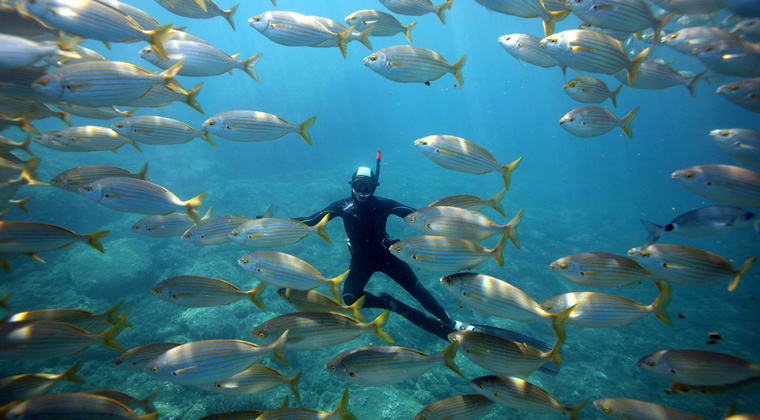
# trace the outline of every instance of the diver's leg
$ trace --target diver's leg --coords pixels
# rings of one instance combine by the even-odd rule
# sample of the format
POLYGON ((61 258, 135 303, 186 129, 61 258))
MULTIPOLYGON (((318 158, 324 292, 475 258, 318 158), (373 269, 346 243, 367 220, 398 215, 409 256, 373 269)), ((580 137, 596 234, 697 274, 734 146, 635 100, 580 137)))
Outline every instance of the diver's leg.
POLYGON ((389 303, 385 300, 378 297, 370 293, 365 292, 364 289, 372 275, 376 271, 368 262, 364 262, 356 259, 352 259, 350 265, 350 272, 343 285, 343 299, 345 305, 351 305, 357 301, 361 296, 366 296, 363 308, 373 308, 390 309, 389 303))
POLYGON ((397 313, 413 324, 443 339, 448 341, 448 334, 457 330, 452 325, 446 324, 435 318, 423 312, 413 308, 385 293, 381 293, 380 299, 385 301, 392 311, 397 313))
POLYGON ((455 326, 455 321, 451 319, 445 310, 437 301, 429 291, 421 284, 409 265, 398 259, 391 257, 394 260, 384 268, 383 272, 389 276, 407 291, 411 295, 428 311, 445 324, 455 326))

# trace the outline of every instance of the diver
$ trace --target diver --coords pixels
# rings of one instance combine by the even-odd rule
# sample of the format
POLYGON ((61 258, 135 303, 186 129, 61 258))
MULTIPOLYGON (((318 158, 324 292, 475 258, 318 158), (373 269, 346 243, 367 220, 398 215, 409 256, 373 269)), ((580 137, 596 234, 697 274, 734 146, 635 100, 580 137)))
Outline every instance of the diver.
POLYGON ((359 167, 351 176, 351 196, 337 201, 311 216, 293 219, 310 226, 316 225, 327 213, 330 218, 341 217, 348 237, 348 245, 351 255, 350 272, 343 286, 343 298, 346 305, 351 305, 362 296, 366 296, 363 307, 370 308, 390 309, 425 330, 447 341, 449 333, 469 326, 452 319, 432 295, 421 283, 408 264, 393 256, 388 250, 389 246, 399 240, 391 240, 386 230, 386 223, 389 216, 393 215, 402 218, 416 210, 393 200, 375 196, 374 193, 378 185, 381 155, 378 151, 376 172, 366 167, 359 167), (424 307, 432 316, 411 307, 393 297, 381 292, 380 297, 363 290, 372 276, 375 272, 383 272, 402 287, 424 307))

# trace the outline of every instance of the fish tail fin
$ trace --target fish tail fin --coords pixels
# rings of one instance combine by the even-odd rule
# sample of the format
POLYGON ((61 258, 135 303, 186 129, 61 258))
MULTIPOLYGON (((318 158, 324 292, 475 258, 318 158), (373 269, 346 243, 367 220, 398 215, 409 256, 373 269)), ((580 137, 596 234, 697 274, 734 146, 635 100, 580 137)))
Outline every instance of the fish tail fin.
POLYGON ((290 369, 292 368, 288 361, 285 357, 283 352, 286 346, 289 334, 289 330, 287 330, 272 344, 274 352, 273 356, 284 365, 290 369))
POLYGON ((443 4, 437 7, 435 12, 443 24, 446 24, 446 20, 445 11, 451 9, 453 2, 453 0, 445 0, 447 1, 443 4))
POLYGON ((100 240, 110 233, 110 230, 84 235, 88 237, 87 244, 91 246, 96 249, 102 253, 105 253, 104 248, 100 240))
POLYGON ((103 338, 103 344, 104 346, 115 350, 121 353, 127 352, 123 346, 116 338, 126 327, 127 320, 125 319, 115 325, 106 331, 97 335, 103 338))
POLYGON ((165 79, 166 86, 173 90, 182 94, 189 94, 174 78, 181 69, 184 64, 184 61, 179 61, 168 69, 159 74, 165 79))
POLYGON ((649 233, 649 235, 644 244, 640 247, 643 249, 654 243, 662 236, 663 232, 663 226, 658 225, 654 223, 641 219, 641 222, 649 233))
POLYGON ((22 168, 20 179, 24 179, 28 185, 50 185, 47 183, 43 182, 39 180, 33 170, 30 172, 29 168, 26 166, 22 168))
POLYGON ((26 214, 30 216, 31 216, 31 214, 29 210, 26 206, 27 202, 33 198, 35 196, 29 196, 22 199, 14 201, 9 202, 15 206, 26 214))
POLYGON ((509 237, 509 232, 505 232, 501 237, 496 247, 490 251, 494 253, 494 257, 496 261, 499 266, 503 267, 504 263, 503 251, 508 241, 509 237))
POLYGON ((412 44, 412 40, 411 33, 412 29, 416 26, 417 22, 416 21, 406 26, 404 26, 404 33, 409 43, 412 44))
POLYGON ((552 324, 551 326, 560 341, 564 344, 566 336, 565 326, 565 322, 570 316, 575 309, 577 305, 573 305, 573 306, 555 315, 552 315, 552 324))
POLYGON ((300 393, 298 387, 301 381, 302 377, 302 372, 300 372, 290 378, 287 378, 290 387, 298 404, 302 403, 301 402, 300 397, 300 393))
POLYGON ((197 101, 197 97, 204 82, 201 82, 190 90, 185 98, 185 103, 189 106, 202 114, 206 115, 205 114, 200 105, 197 101))
POLYGON ((342 287, 346 280, 351 270, 349 269, 337 277, 330 280, 331 285, 330 290, 337 302, 342 305, 342 287))
POLYGON ((241 62, 242 67, 245 72, 253 79, 258 82, 259 80, 258 76, 254 68, 254 67, 263 55, 263 53, 259 53, 241 62))
POLYGON ((125 311, 116 318, 116 323, 120 323, 120 322, 124 321, 124 327, 127 328, 132 328, 133 324, 127 320, 128 316, 131 314, 132 310, 131 308, 125 311))
POLYGON ((41 158, 34 158, 26 163, 23 168, 26 172, 28 176, 34 179, 39 179, 38 175, 36 173, 36 169, 39 165, 41 160, 41 158))
POLYGON ((58 118, 68 126, 71 127, 72 125, 70 114, 66 112, 62 111, 60 112, 55 113, 55 116, 58 118))
POLYGON ((366 295, 363 295, 351 305, 348 307, 350 310, 352 315, 356 318, 363 322, 365 322, 366 321, 364 317, 361 313, 360 310, 363 306, 365 302, 366 298, 366 295))
POLYGON ((77 375, 76 375, 82 367, 85 361, 80 360, 70 368, 61 374, 61 379, 69 382, 81 384, 85 384, 86 382, 84 379, 77 375))
POLYGON ((549 19, 544 20, 543 24, 545 35, 547 37, 553 34, 555 30, 556 23, 561 21, 565 19, 569 15, 571 11, 569 10, 562 10, 564 11, 549 12, 549 19))
POLYGON ((395 343, 395 340, 384 328, 388 320, 390 310, 386 310, 381 314, 372 322, 369 324, 375 328, 373 333, 380 338, 386 341, 391 343, 395 343))
MULTIPOLYGON (((348 410, 349 396, 349 388, 346 388, 343 394, 338 406, 334 412, 329 414, 336 414, 340 420, 347 420, 356 419, 356 416, 348 410)), ((335 417, 329 416, 331 418, 335 417)))
POLYGON ((655 309, 655 316, 668 326, 672 326, 672 320, 668 312, 666 311, 667 307, 670 303, 672 295, 672 286, 668 285, 668 286, 663 288, 660 292, 660 294, 652 305, 651 304, 652 309, 655 309))
POLYGON ((31 145, 31 135, 27 135, 25 139, 23 140, 19 146, 19 148, 31 156, 35 156, 32 152, 31 145))
POLYGON ((466 63, 467 59, 467 54, 464 54, 458 61, 453 64, 454 71, 453 74, 460 86, 463 86, 465 78, 462 73, 462 69, 466 63))
POLYGON ((186 212, 194 221, 196 225, 201 226, 201 218, 200 214, 197 210, 198 207, 201 206, 207 194, 207 191, 201 194, 186 202, 186 206, 187 208, 186 212))
POLYGON ((33 133, 39 136, 42 136, 38 129, 31 125, 33 113, 28 114, 23 116, 16 120, 21 124, 20 129, 33 133))
POLYGON ((263 300, 262 295, 266 287, 266 283, 260 282, 255 288, 247 292, 247 298, 254 304, 263 311, 266 311, 266 305, 263 300))
POLYGON ((118 313, 121 309, 121 307, 125 301, 121 300, 111 308, 107 311, 103 313, 108 323, 112 325, 115 325, 122 321, 119 317, 118 313))
POLYGON ((203 12, 207 12, 207 7, 205 3, 205 0, 196 0, 196 2, 200 8, 201 8, 203 12))
POLYGON ((204 130, 204 132, 201 137, 202 137, 204 141, 205 141, 209 144, 214 148, 216 148, 216 143, 210 132, 204 130))
POLYGON ((168 60, 168 56, 163 46, 163 44, 168 38, 171 32, 173 25, 169 24, 159 28, 155 30, 145 32, 150 35, 149 43, 158 53, 164 60, 168 60))
POLYGON ((374 26, 371 26, 364 31, 359 34, 360 36, 359 41, 370 50, 374 49, 371 43, 370 38, 371 35, 374 29, 374 26))
POLYGON ((738 284, 742 275, 752 266, 756 259, 755 257, 749 257, 744 263, 738 271, 737 274, 729 285, 728 287, 728 291, 734 291, 738 284))
POLYGON ((521 222, 522 217, 524 209, 521 209, 518 213, 512 220, 512 221, 507 224, 508 229, 507 231, 508 237, 513 244, 519 249, 520 247, 520 240, 517 232, 517 228, 521 222))
POLYGON ((686 86, 689 91, 690 95, 695 98, 696 93, 696 89, 697 83, 703 79, 705 75, 709 72, 709 69, 708 69, 696 75, 692 78, 691 79, 686 86))
POLYGON ((337 41, 338 46, 344 59, 346 59, 347 55, 347 44, 349 40, 352 35, 356 25, 352 25, 345 30, 339 33, 339 38, 337 41))
POLYGON ((610 96, 611 102, 612 102, 614 107, 617 107, 617 97, 621 90, 623 86, 622 83, 619 87, 612 91, 610 96))
MULTIPOLYGON (((329 213, 324 216, 316 226, 316 233, 326 241, 326 242, 331 243, 331 241, 325 229, 329 221, 329 213)), ((342 299, 338 299, 339 303, 342 299)))
POLYGON ((561 350, 563 344, 561 340, 558 339, 553 348, 549 353, 551 357, 552 362, 553 362, 558 365, 561 365, 563 358, 561 350))
POLYGON ((14 292, 10 292, 5 295, 1 297, 0 298, 0 308, 10 312, 12 310, 10 306, 6 303, 9 298, 13 293, 14 292))
POLYGON ((508 190, 510 186, 511 180, 511 174, 520 164, 523 157, 521 157, 513 162, 507 165, 502 165, 503 170, 503 174, 502 174, 506 190, 508 190))
POLYGON ((157 386, 143 401, 144 409, 147 413, 157 413, 157 409, 154 404, 156 397, 161 386, 157 386))
POLYGON ((661 33, 664 28, 677 14, 677 12, 673 12, 660 19, 657 21, 658 23, 654 30, 654 34, 652 44, 654 47, 661 38, 661 33))
POLYGON ((627 74, 629 86, 633 87, 638 76, 638 72, 641 65, 647 58, 650 52, 650 48, 647 48, 642 51, 631 61, 632 65, 627 74))
POLYGON ((137 174, 141 180, 149 181, 148 177, 149 167, 148 162, 146 162, 143 167, 137 174))
POLYGON ((238 4, 228 10, 224 11, 223 10, 225 19, 228 21, 234 31, 236 31, 234 20, 233 18, 239 7, 239 4, 238 4))
POLYGON ((456 366, 455 360, 457 353, 459 342, 454 340, 438 355, 443 356, 445 366, 460 376, 466 379, 466 378, 461 372, 457 365, 456 366))
POLYGON ((141 153, 142 153, 142 150, 138 143, 131 139, 129 139, 128 143, 130 144, 137 150, 141 153))
POLYGON ((316 116, 315 116, 302 123, 298 125, 299 129, 299 133, 309 145, 312 145, 311 135, 308 133, 308 129, 313 125, 316 120, 316 116))
POLYGON ((566 407, 566 408, 569 412, 570 413, 566 414, 571 420, 579 420, 580 418, 580 412, 585 406, 588 403, 589 399, 587 399, 574 407, 566 407))
POLYGON ((638 112, 640 107, 636 107, 630 112, 625 116, 621 120, 623 124, 621 127, 624 132, 628 138, 632 138, 633 133, 632 132, 632 121, 636 116, 638 112))
POLYGON ((489 201, 490 208, 491 207, 499 213, 504 216, 506 216, 504 209, 501 203, 501 201, 507 190, 506 188, 502 190, 498 193, 498 194, 488 201, 489 201))

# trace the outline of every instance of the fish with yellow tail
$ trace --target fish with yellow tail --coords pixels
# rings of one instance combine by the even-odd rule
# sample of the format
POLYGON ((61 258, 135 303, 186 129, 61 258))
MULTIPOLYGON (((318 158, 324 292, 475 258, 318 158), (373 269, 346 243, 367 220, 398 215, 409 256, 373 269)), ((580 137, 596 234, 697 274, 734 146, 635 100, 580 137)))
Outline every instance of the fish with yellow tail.
POLYGON ((154 420, 158 419, 158 413, 153 413, 142 415, 136 413, 121 403, 112 399, 98 395, 83 393, 59 393, 55 394, 45 395, 25 401, 9 409, 6 417, 21 420, 46 419, 103 419, 126 420, 154 420))
POLYGON ((431 81, 437 80, 447 73, 452 73, 461 87, 464 83, 464 77, 462 71, 467 59, 466 54, 453 64, 449 64, 445 58, 435 51, 426 48, 410 45, 394 45, 374 52, 363 59, 364 65, 387 79, 402 83, 423 83, 429 86, 431 81))
POLYGON ((162 281, 150 289, 151 294, 161 300, 181 306, 188 307, 211 307, 228 305, 242 299, 246 299, 264 311, 266 307, 261 296, 265 286, 261 284, 252 290, 246 292, 226 281, 212 277, 188 275, 172 277, 162 281))
POLYGON ((346 388, 336 409, 330 412, 326 412, 305 408, 290 408, 285 406, 285 403, 279 408, 265 412, 255 419, 258 420, 358 420, 356 416, 348 410, 349 396, 349 388, 346 388))
POLYGON ((700 386, 716 386, 736 383, 747 380, 760 378, 760 365, 728 354, 710 351, 683 349, 663 350, 644 357, 638 361, 638 365, 645 370, 671 381, 687 385, 700 386))
POLYGON ((580 76, 569 81, 563 85, 563 91, 576 101, 583 103, 601 103, 609 98, 614 107, 617 107, 617 96, 622 89, 622 85, 611 92, 605 82, 597 78, 589 76, 580 76))
POLYGON ((153 343, 136 347, 128 350, 124 353, 120 355, 110 362, 110 366, 117 369, 142 372, 147 364, 165 352, 180 345, 179 343, 164 342, 160 343, 153 343))
POLYGON ((294 125, 275 115, 257 111, 236 110, 238 111, 226 111, 215 115, 203 123, 203 129, 210 133, 232 141, 245 142, 266 141, 278 139, 291 132, 299 134, 308 144, 312 145, 312 140, 308 131, 316 120, 315 116, 300 124, 294 125))
POLYGON ((405 26, 393 15, 379 10, 360 10, 347 16, 344 20, 348 25, 353 25, 356 31, 362 32, 371 27, 374 27, 370 35, 374 36, 389 37, 397 34, 402 31, 410 44, 412 43, 411 34, 411 30, 416 26, 416 21, 410 24, 405 26))
POLYGON ((77 242, 85 243, 104 253, 104 249, 100 240, 111 232, 105 231, 89 234, 78 234, 68 229, 55 225, 37 222, 17 221, 0 221, 0 253, 10 253, 23 254, 34 253, 62 248, 77 242))
POLYGON ((675 284, 694 286, 711 286, 730 279, 728 290, 733 291, 737 286, 742 276, 752 265, 755 261, 756 257, 749 257, 738 270, 734 269, 730 261, 720 255, 698 248, 674 244, 654 244, 644 248, 633 248, 628 251, 628 255, 649 271, 659 278, 675 284))
POLYGON ((561 342, 565 342, 565 322, 572 314, 575 307, 571 307, 558 314, 551 314, 547 312, 533 299, 521 290, 502 280, 479 273, 458 273, 442 277, 440 281, 447 291, 456 297, 463 303, 471 308, 490 315, 522 322, 540 320, 550 325, 561 342))
POLYGON ((141 97, 116 104, 141 108, 142 107, 162 107, 176 101, 186 104, 202 114, 205 114, 202 109, 201 105, 198 103, 197 98, 203 85, 202 81, 187 92, 178 92, 164 85, 157 85, 152 87, 141 97))
POLYGON ((245 370, 226 379, 209 384, 201 385, 198 387, 218 394, 231 395, 247 395, 272 389, 281 385, 286 385, 290 387, 298 403, 300 404, 300 393, 298 387, 303 373, 299 373, 291 377, 286 377, 276 370, 270 367, 263 365, 255 364, 245 370))
POLYGON ((649 5, 644 0, 580 0, 567 3, 567 7, 571 9, 573 13, 586 23, 608 29, 633 33, 649 28, 654 28, 653 45, 660 41, 660 35, 663 29, 677 13, 674 12, 660 19, 655 17, 649 5))
POLYGON ((603 135, 611 131, 616 127, 620 127, 628 138, 632 138, 632 121, 638 113, 639 107, 637 107, 620 119, 616 117, 613 113, 605 108, 594 106, 584 106, 572 110, 563 116, 559 121, 560 126, 575 136, 583 138, 594 137, 603 135))
POLYGON ((344 59, 346 58, 346 46, 355 30, 353 25, 341 32, 336 32, 332 30, 321 21, 319 17, 303 15, 292 11, 268 11, 252 17, 248 20, 249 25, 266 37, 278 44, 288 46, 319 46, 324 43, 334 44, 339 48, 344 59))
MULTIPOLYGON (((170 237, 178 237, 182 235, 193 226, 196 226, 194 220, 184 213, 173 213, 166 215, 150 215, 140 220, 131 227, 132 231, 145 236, 161 238, 170 237)), ((201 218, 201 225, 211 217, 213 213, 213 207, 210 206, 203 218, 201 218)))
POLYGON ((269 346, 261 347, 247 341, 226 339, 198 341, 180 345, 169 350, 159 356, 145 366, 144 370, 148 375, 174 383, 182 385, 202 385, 225 379, 243 371, 254 364, 263 357, 272 356, 289 368, 290 366, 283 354, 288 338, 287 331, 269 346))
POLYGON ((501 201, 507 190, 506 187, 490 199, 485 200, 476 196, 468 195, 455 195, 442 198, 428 205, 428 207, 439 206, 444 206, 457 207, 473 211, 479 211, 486 207, 491 207, 503 216, 506 216, 501 201))
POLYGON ((188 142, 196 138, 201 138, 213 147, 216 147, 214 140, 209 135, 209 133, 203 130, 195 130, 187 124, 177 120, 165 117, 141 115, 126 118, 116 122, 110 126, 112 130, 120 135, 140 143, 158 145, 181 144, 188 142))
POLYGON ((453 238, 465 239, 474 242, 480 242, 496 234, 506 234, 515 247, 520 248, 520 243, 517 229, 522 219, 523 209, 507 224, 500 226, 487 217, 477 212, 456 207, 434 206, 416 210, 405 217, 404 222, 410 227, 425 235, 443 236, 453 238))
POLYGON ((92 345, 101 345, 120 352, 124 352, 123 346, 116 338, 126 327, 128 320, 124 320, 101 334, 92 334, 83 329, 73 325, 61 322, 44 320, 13 322, 0 325, 0 356, 20 360, 45 359, 78 354, 82 352, 92 345))
POLYGON ((80 186, 86 183, 95 181, 102 178, 113 177, 131 177, 141 179, 148 181, 148 163, 147 162, 139 172, 134 173, 119 167, 104 165, 98 165, 80 166, 64 171, 50 180, 50 185, 68 191, 78 194, 80 186))
POLYGON ((725 203, 756 208, 760 208, 760 173, 733 165, 712 164, 683 168, 672 173, 671 177, 688 190, 703 197, 725 203))
POLYGON ((548 68, 558 66, 563 70, 563 76, 566 72, 566 66, 560 64, 553 56, 549 54, 543 49, 539 45, 541 38, 529 34, 516 33, 500 36, 498 42, 507 52, 518 60, 523 66, 525 62, 541 67, 548 68))
POLYGON ((519 378, 497 375, 479 377, 470 382, 471 388, 501 405, 517 410, 525 410, 541 414, 554 413, 560 413, 572 420, 580 419, 580 412, 587 403, 588 399, 573 407, 566 406, 542 388, 519 378))
POLYGON ((631 399, 619 398, 609 398, 607 399, 600 399, 593 402, 593 406, 606 418, 612 420, 706 420, 699 416, 649 402, 631 399))
POLYGON ((278 296, 284 301, 299 311, 308 311, 333 312, 351 316, 365 323, 365 319, 360 311, 366 299, 366 296, 362 296, 351 305, 347 306, 342 305, 335 300, 315 290, 300 290, 289 288, 281 288, 277 290, 278 296))
MULTIPOLYGON (((103 313, 96 313, 91 311, 80 309, 70 309, 64 308, 33 310, 14 314, 4 319, 3 322, 10 322, 31 321, 44 320, 62 322, 70 324, 85 329, 96 323, 102 322, 106 322, 111 325, 116 325, 123 321, 120 314, 124 299, 103 313)), ((124 326, 132 326, 128 322, 124 326)))
POLYGON ((298 351, 318 349, 347 342, 364 334, 372 334, 390 343, 395 342, 393 338, 384 328, 387 322, 390 311, 386 310, 370 323, 361 322, 342 314, 326 312, 298 312, 282 315, 271 319, 256 327, 251 333, 253 340, 260 344, 269 344, 284 331, 289 331, 289 340, 288 349, 298 351))
POLYGON ((380 3, 394 13, 413 16, 422 16, 431 13, 435 13, 444 25, 446 22, 445 11, 451 9, 454 0, 447 0, 442 4, 438 6, 434 6, 430 0, 380 0, 380 3))
POLYGON ((480 394, 467 394, 465 395, 459 395, 442 399, 428 405, 415 415, 414 420, 476 420, 482 418, 496 403, 480 394))
POLYGON ((414 349, 395 346, 371 346, 361 347, 345 351, 332 358, 325 366, 328 372, 346 381, 363 386, 380 386, 393 384, 422 375, 434 366, 442 365, 448 368, 461 377, 465 378, 454 361, 460 343, 453 341, 441 352, 434 355, 429 355, 414 349))
POLYGON ((562 355, 561 350, 562 342, 558 340, 552 350, 547 352, 541 351, 524 343, 514 341, 495 335, 479 331, 461 330, 448 334, 450 340, 459 342, 462 353, 469 359, 481 367, 501 374, 512 375, 523 375, 528 376, 548 362, 552 362, 558 365, 562 363, 562 355))
POLYGON ((256 247, 272 247, 288 245, 299 241, 310 234, 315 234, 319 236, 329 243, 331 242, 329 237, 325 229, 329 220, 329 214, 327 214, 315 226, 308 226, 301 222, 291 219, 268 217, 263 217, 259 219, 254 219, 240 225, 229 233, 230 238, 234 241, 247 246, 256 247))
POLYGON ((229 23, 233 30, 236 30, 233 18, 240 4, 234 6, 228 10, 223 10, 211 0, 157 0, 158 4, 176 15, 196 19, 210 19, 219 16, 224 17, 229 23))
POLYGON ((86 381, 77 374, 84 364, 84 360, 81 360, 61 374, 40 373, 42 374, 23 374, 2 378, 0 378, 0 407, 17 400, 22 401, 37 397, 43 395, 54 386, 60 382, 66 381, 83 385, 86 381))
POLYGON ((242 70, 257 82, 259 81, 255 66, 262 57, 261 52, 244 60, 237 60, 239 53, 231 55, 207 43, 180 39, 173 39, 163 44, 170 59, 166 60, 159 56, 152 47, 146 47, 139 51, 140 57, 158 67, 165 70, 180 61, 184 63, 177 75, 198 77, 219 75, 227 72, 231 73, 234 68, 242 70))
POLYGON ((483 174, 491 172, 496 172, 502 175, 505 187, 508 191, 511 180, 511 174, 521 162, 522 157, 507 165, 500 165, 489 151, 475 143, 459 137, 448 135, 433 135, 414 140, 414 145, 427 157, 437 164, 446 168, 458 171, 477 174, 483 174))
POLYGON ((508 240, 509 232, 505 232, 494 249, 488 249, 474 242, 462 239, 439 236, 416 236, 408 238, 390 245, 389 250, 392 255, 413 266, 425 270, 439 272, 454 272, 474 268, 489 259, 494 258, 499 266, 504 266, 503 250, 508 240))
POLYGON ((203 202, 207 193, 203 193, 194 198, 187 201, 182 201, 167 189, 159 185, 139 179, 119 177, 101 179, 90 183, 84 184, 79 188, 81 194, 102 205, 118 211, 134 213, 159 215, 171 213, 177 210, 184 210, 193 220, 197 225, 201 225, 201 218, 197 209, 203 202))
POLYGON ((573 282, 588 287, 596 287, 600 288, 624 286, 645 280, 658 281, 657 277, 652 274, 632 259, 624 256, 603 252, 585 252, 567 256, 554 261, 549 265, 552 271, 573 282))

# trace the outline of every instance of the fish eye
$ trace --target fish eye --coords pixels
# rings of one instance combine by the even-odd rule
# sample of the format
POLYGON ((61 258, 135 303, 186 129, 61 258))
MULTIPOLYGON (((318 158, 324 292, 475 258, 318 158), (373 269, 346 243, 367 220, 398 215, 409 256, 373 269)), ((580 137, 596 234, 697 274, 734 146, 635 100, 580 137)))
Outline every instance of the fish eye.
POLYGON ((454 283, 450 280, 447 280, 445 281, 446 285, 450 286, 454 283))
POLYGON ((562 270, 566 270, 568 267, 568 265, 566 264, 561 264, 560 267, 562 270))
POLYGON ((156 366, 152 367, 151 370, 152 372, 156 372, 158 370, 156 366))
POLYGON ((397 247, 394 248, 396 252, 401 252, 402 248, 397 246, 397 247))
POLYGON ((678 34, 676 33, 672 34, 670 36, 671 39, 675 39, 678 38, 678 34))
POLYGON ((575 118, 574 117, 570 117, 568 120, 571 122, 575 120, 575 118))
POLYGON ((421 141, 421 144, 424 145, 428 145, 428 142, 426 141, 421 141))
POLYGON ((123 362, 116 360, 118 361, 114 361, 114 365, 118 365, 117 366, 121 364, 123 362))
POLYGON ((88 186, 84 186, 86 187, 83 187, 85 191, 91 191, 92 189, 92 187, 88 186))
POLYGON ((353 372, 349 372, 349 374, 351 377, 355 377, 357 375, 353 372))
POLYGON ((730 135, 730 132, 726 131, 722 131, 719 133, 720 135, 725 137, 730 135))
POLYGON ((48 83, 49 82, 45 79, 42 79, 38 81, 37 80, 37 84, 42 86, 46 86, 48 83))
POLYGON ((552 305, 547 305, 546 308, 546 310, 550 310, 552 309, 552 305))
POLYGON ((161 289, 157 289, 159 288, 153 290, 155 291, 153 292, 157 293, 161 293, 161 289))
POLYGON ((685 177, 689 179, 693 178, 695 176, 693 172, 689 172, 685 174, 685 177))
POLYGON ((650 254, 648 251, 642 251, 641 254, 642 257, 647 258, 651 255, 650 254))
POLYGON ((478 384, 478 388, 483 389, 484 388, 483 384, 478 384))
POLYGON ((569 82, 568 81, 567 86, 571 87, 575 87, 576 86, 575 82, 569 82))
POLYGON ((122 128, 123 126, 123 124, 119 123, 117 123, 114 125, 118 128, 122 128))
POLYGON ((416 218, 415 217, 411 217, 410 220, 410 222, 415 222, 416 220, 416 218))
POLYGON ((224 127, 228 130, 231 130, 232 128, 232 126, 230 125, 228 125, 224 127))
POLYGON ((214 121, 209 121, 208 120, 207 125, 212 126, 215 124, 214 121))
MULTIPOLYGON (((237 235, 238 237, 238 233, 237 231, 233 231, 231 234, 231 235, 236 237, 237 235)), ((242 261, 245 263, 247 263, 247 260, 242 261)))
POLYGON ((368 58, 372 61, 376 61, 377 60, 377 56, 371 56, 368 58))
POLYGON ((244 264, 248 264, 248 260, 246 259, 244 259, 240 261, 244 264))
POLYGON ((654 362, 650 362, 646 364, 650 367, 655 367, 656 365, 656 363, 654 362))
POLYGON ((705 46, 703 48, 704 51, 712 51, 713 49, 713 47, 709 45, 705 46))
POLYGON ((612 412, 611 408, 606 406, 601 409, 606 413, 608 413, 612 412))
POLYGON ((261 338, 265 338, 266 334, 263 332, 261 332, 257 335, 261 338))
POLYGON ((330 366, 330 369, 334 371, 336 370, 336 367, 334 366, 330 366))
POLYGON ((257 273, 258 272, 261 272, 261 269, 260 268, 256 268, 257 273))
POLYGON ((253 19, 253 20, 257 22, 261 20, 262 19, 258 16, 254 16, 253 19))
POLYGON ((59 138, 62 137, 62 134, 58 133, 55 133, 54 136, 59 138))

